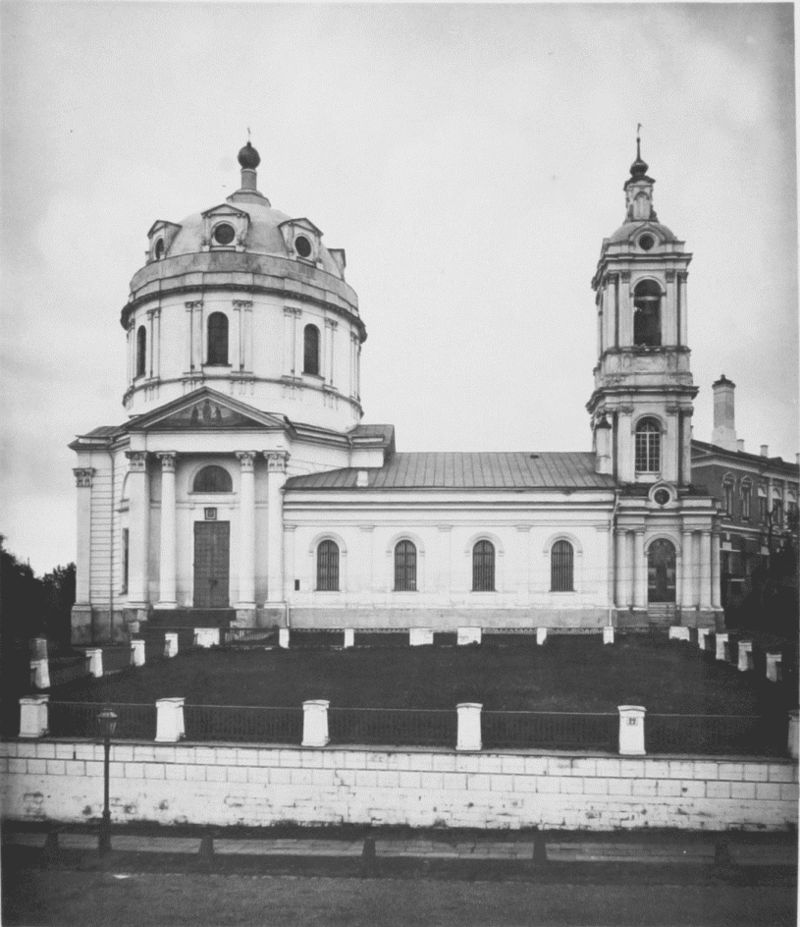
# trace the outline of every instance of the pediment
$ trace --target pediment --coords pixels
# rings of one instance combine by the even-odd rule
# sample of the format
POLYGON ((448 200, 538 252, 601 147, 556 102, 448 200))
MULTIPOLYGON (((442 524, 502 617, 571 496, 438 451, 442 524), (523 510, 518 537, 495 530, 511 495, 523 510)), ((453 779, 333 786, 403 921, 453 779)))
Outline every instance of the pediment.
POLYGON ((249 218, 248 214, 226 203, 222 203, 205 211, 201 214, 203 218, 233 217, 240 218, 249 218))
POLYGON ((214 390, 204 387, 182 398, 132 420, 127 427, 129 431, 195 431, 228 430, 289 431, 292 427, 288 420, 280 416, 263 412, 214 390))
POLYGON ((277 227, 282 228, 285 226, 307 231, 318 236, 322 236, 322 232, 310 219, 304 217, 286 220, 277 227))
POLYGON ((182 225, 166 220, 156 220, 147 233, 148 237, 152 236, 157 232, 163 230, 172 230, 176 231, 180 229, 182 225))

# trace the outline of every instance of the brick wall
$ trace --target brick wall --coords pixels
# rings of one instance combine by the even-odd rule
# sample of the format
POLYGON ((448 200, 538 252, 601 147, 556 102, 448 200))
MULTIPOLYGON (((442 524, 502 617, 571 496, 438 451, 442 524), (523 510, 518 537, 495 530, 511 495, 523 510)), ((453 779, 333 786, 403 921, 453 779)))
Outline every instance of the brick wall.
MULTIPOLYGON (((176 823, 269 825, 280 822, 307 824, 365 823, 422 826, 512 828, 529 827, 604 830, 652 827, 717 830, 734 829, 784 830, 795 826, 797 818, 797 765, 789 761, 662 757, 628 758, 586 754, 496 753, 457 753, 450 750, 368 749, 140 744, 126 743, 112 746, 110 787, 112 818, 114 822, 151 821, 167 825, 176 823)), ((102 810, 103 747, 95 743, 50 741, 0 743, 3 813, 7 818, 81 821, 98 818, 102 810)))

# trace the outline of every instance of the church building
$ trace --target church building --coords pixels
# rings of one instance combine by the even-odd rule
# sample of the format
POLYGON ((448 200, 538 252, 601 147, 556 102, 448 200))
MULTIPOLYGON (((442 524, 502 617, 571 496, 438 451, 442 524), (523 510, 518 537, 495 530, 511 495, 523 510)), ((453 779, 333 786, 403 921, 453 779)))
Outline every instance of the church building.
POLYGON ((602 245, 594 279, 598 360, 588 404, 593 446, 585 452, 398 453, 392 425, 364 423, 359 371, 366 333, 356 294, 345 280, 345 252, 323 244, 323 232, 309 219, 280 213, 257 188, 258 153, 249 142, 239 153, 242 186, 222 203, 177 222, 158 220, 149 229, 145 264, 134 274, 120 320, 127 339, 126 421, 77 436, 77 588, 72 623, 74 644, 125 639, 155 619, 215 616, 234 627, 405 629, 574 629, 663 625, 713 626, 721 608, 716 502, 691 482, 691 420, 694 395, 687 335, 687 270, 691 256, 653 209, 653 184, 638 151, 625 185, 625 221, 602 245))

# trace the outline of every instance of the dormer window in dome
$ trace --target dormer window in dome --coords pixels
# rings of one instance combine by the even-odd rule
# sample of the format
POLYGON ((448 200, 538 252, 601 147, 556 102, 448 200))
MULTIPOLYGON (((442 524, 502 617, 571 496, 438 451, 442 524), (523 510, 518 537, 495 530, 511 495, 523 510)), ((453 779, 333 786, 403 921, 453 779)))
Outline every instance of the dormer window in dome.
POLYGON ((282 223, 278 226, 289 254, 297 259, 317 265, 320 256, 322 232, 309 220, 305 218, 292 219, 282 223))
POLYGON ((149 245, 146 257, 148 262, 161 260, 165 257, 170 246, 176 235, 181 228, 179 224, 174 223, 163 220, 158 220, 153 225, 148 232, 149 245))
POLYGON ((645 251, 650 251, 656 243, 655 238, 649 233, 645 233, 640 236, 638 240, 638 244, 641 249, 645 251))
POLYGON ((202 213, 203 225, 202 250, 231 250, 240 251, 244 250, 250 223, 250 218, 249 214, 226 203, 220 205, 202 213))

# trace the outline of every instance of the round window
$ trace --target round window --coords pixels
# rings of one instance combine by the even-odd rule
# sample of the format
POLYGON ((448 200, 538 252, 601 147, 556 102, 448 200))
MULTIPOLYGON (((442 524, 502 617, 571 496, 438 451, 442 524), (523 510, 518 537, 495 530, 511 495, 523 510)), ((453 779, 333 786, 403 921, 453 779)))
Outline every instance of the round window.
POLYGON ((216 243, 222 245, 228 245, 233 241, 235 233, 233 227, 225 222, 215 227, 213 234, 213 238, 216 243))
POLYGON ((300 257, 307 258, 310 256, 312 250, 310 241, 305 236, 298 236, 294 242, 296 251, 300 257))
POLYGON ((669 491, 663 488, 658 488, 655 492, 653 497, 656 503, 662 506, 667 504, 670 500, 670 495, 669 491))
POLYGON ((645 234, 640 237, 639 241, 639 245, 644 251, 648 251, 654 247, 655 241, 653 237, 649 234, 645 234))

